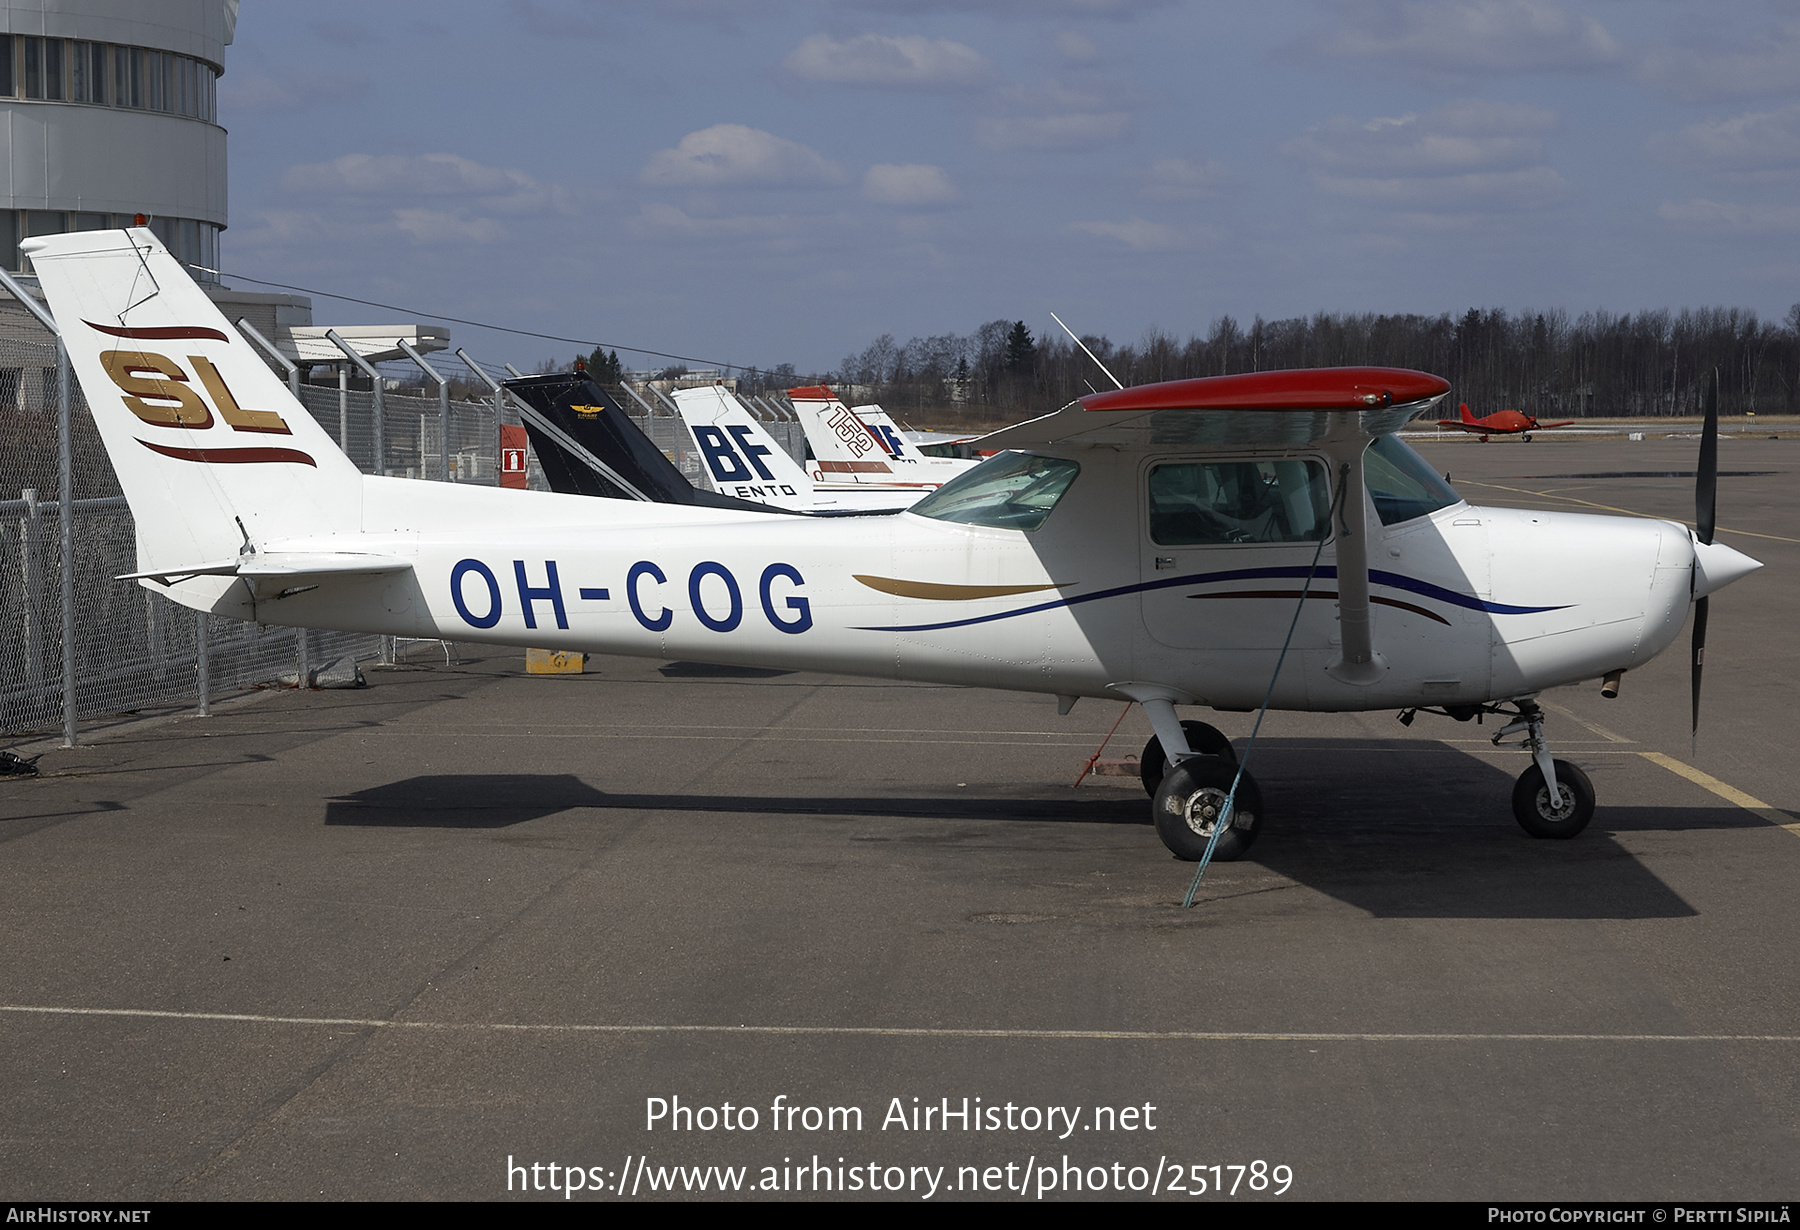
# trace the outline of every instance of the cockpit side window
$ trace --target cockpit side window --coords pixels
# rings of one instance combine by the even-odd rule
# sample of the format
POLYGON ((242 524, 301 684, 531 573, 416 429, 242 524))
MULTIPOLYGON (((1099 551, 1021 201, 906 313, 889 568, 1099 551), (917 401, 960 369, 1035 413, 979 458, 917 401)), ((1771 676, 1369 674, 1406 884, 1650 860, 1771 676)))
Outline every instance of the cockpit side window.
POLYGON ((1325 469, 1317 461, 1298 459, 1259 459, 1249 460, 1172 462, 1152 466, 1148 480, 1150 538, 1157 544, 1174 546, 1317 541, 1328 534, 1331 495, 1325 469))
POLYGON ((1382 524, 1392 526, 1461 502, 1461 498, 1416 451, 1393 435, 1377 437, 1364 454, 1364 478, 1382 524))

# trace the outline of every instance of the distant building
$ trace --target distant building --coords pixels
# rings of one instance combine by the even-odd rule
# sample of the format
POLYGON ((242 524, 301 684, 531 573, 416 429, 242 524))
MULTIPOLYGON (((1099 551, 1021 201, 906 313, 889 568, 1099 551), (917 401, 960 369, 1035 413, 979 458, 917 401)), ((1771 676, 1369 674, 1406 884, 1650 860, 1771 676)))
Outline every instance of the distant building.
POLYGON ((219 233, 227 226, 226 131, 217 123, 216 84, 237 18, 238 0, 13 0, 0 8, 0 111, 5 123, 5 181, 0 186, 0 259, 10 271, 22 269, 19 241, 27 236, 128 226, 135 214, 144 214, 159 237, 182 261, 216 269, 219 233))
MULTIPOLYGON (((236 290, 218 285, 220 235, 228 226, 226 131, 217 121, 217 81, 224 71, 224 49, 233 42, 239 0, 5 0, 0 3, 0 110, 6 176, 0 186, 0 261, 10 272, 31 273, 19 241, 37 235, 128 227, 139 214, 234 323, 242 318, 303 368, 320 363, 342 369, 347 361, 313 321, 310 297, 236 290)), ((439 327, 397 326, 340 326, 338 332, 361 354, 376 362, 401 357, 395 339, 404 338, 422 352, 446 348, 449 335, 439 327)))

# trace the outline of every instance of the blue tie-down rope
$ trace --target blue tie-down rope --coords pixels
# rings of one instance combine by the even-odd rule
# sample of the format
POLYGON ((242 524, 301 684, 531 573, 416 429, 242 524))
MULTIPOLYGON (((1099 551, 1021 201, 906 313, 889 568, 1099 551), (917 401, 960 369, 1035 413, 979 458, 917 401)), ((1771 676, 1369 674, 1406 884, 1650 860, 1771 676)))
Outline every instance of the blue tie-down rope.
MULTIPOLYGON (((1237 791, 1252 755, 1278 679, 1321 557, 1326 536, 1322 535, 1309 571, 1263 701, 1243 756, 1240 760, 1230 789, 1183 902, 1183 908, 1191 908, 1218 841, 1231 822, 1237 791)), ((1346 492, 1349 467, 1347 463, 1341 472, 1339 489, 1327 519, 1327 527, 1343 501, 1346 492)))

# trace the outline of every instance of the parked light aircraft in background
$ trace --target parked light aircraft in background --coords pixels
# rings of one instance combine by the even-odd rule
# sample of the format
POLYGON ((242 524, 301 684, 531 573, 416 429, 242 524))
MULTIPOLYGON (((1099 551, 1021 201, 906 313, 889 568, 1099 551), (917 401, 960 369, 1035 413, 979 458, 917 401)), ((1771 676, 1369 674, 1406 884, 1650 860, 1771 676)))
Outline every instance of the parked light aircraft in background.
POLYGON ((710 385, 677 390, 671 395, 718 493, 791 511, 810 512, 893 512, 910 505, 923 494, 922 488, 863 488, 854 483, 817 483, 768 433, 761 423, 723 386, 710 385))
POLYGON ((885 486, 910 486, 934 489, 972 467, 976 462, 949 458, 927 457, 911 444, 879 406, 847 407, 826 385, 788 389, 788 396, 801 423, 813 455, 806 469, 815 482, 841 482, 885 486))
MULTIPOLYGON (((515 397, 532 447, 553 492, 742 510, 778 515, 813 516, 853 516, 892 515, 898 507, 857 508, 795 499, 792 507, 745 499, 698 487, 649 439, 616 399, 579 368, 575 371, 515 378, 505 382, 505 389, 515 397)), ((755 449, 778 447, 772 440, 763 447, 747 436, 733 447, 733 457, 754 462, 766 455, 755 449)))
MULTIPOLYGON (((137 524, 139 580, 189 607, 262 623, 865 675, 1054 694, 1065 711, 1079 697, 1130 698, 1147 712, 1166 771, 1153 784, 1157 833, 1179 857, 1197 858, 1214 831, 1235 771, 1216 731, 1179 721, 1176 705, 1303 710, 1508 714, 1531 757, 1512 794, 1516 819, 1535 836, 1573 836, 1593 814, 1593 789, 1578 767, 1551 758, 1536 697, 1545 688, 1626 672, 1670 646, 1697 600, 1760 565, 1712 539, 1710 459, 1703 442, 1700 531, 1649 519, 1470 507, 1393 433, 1437 404, 1449 386, 1436 376, 1380 367, 1284 371, 1173 382, 1100 393, 985 438, 1003 452, 894 516, 835 520, 362 475, 146 229, 52 235, 24 241, 137 524), (1276 664, 1299 607, 1285 669, 1276 664)), ((1245 776, 1214 858, 1241 856, 1264 822, 1255 783, 1245 776)))
POLYGON ((1571 421, 1541 424, 1534 418, 1512 409, 1504 409, 1476 419, 1465 403, 1459 405, 1460 419, 1438 420, 1438 426, 1461 430, 1478 436, 1482 442, 1487 442, 1490 435, 1520 434, 1525 442, 1530 442, 1529 432, 1573 425, 1571 421))

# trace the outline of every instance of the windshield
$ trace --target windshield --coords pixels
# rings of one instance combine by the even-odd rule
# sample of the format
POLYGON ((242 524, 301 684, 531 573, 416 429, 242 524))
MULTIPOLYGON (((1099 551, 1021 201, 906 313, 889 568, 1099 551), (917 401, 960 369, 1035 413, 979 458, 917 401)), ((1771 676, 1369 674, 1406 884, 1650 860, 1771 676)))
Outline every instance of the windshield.
POLYGON ((1075 461, 1016 452, 1004 452, 966 472, 913 505, 909 511, 925 517, 964 524, 1031 531, 1040 527, 1080 471, 1075 461))
POLYGON ((1375 439, 1364 455, 1365 483, 1372 497, 1382 524, 1391 525, 1410 520, 1461 502, 1461 498, 1419 454, 1395 436, 1385 435, 1375 439))

